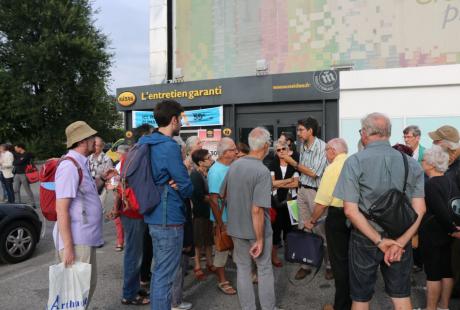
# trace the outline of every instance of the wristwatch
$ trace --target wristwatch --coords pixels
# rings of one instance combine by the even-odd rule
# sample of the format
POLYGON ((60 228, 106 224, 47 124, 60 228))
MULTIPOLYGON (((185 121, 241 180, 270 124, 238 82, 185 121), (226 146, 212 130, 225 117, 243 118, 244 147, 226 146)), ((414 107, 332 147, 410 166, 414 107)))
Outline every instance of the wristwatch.
POLYGON ((380 239, 375 243, 375 247, 376 245, 378 248, 379 244, 383 241, 383 239, 380 235, 380 239))

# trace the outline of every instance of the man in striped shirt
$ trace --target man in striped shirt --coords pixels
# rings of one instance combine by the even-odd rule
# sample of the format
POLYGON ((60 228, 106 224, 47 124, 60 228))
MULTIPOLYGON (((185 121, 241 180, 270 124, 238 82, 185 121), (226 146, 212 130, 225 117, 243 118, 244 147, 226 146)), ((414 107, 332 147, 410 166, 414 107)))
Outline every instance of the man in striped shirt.
MULTIPOLYGON (((297 162, 289 156, 284 157, 284 160, 298 170, 300 174, 300 186, 297 198, 297 202, 299 210, 299 219, 298 223, 299 229, 306 229, 303 224, 306 220, 311 218, 312 213, 314 209, 314 200, 325 168, 327 163, 325 148, 326 148, 326 143, 317 137, 319 129, 318 121, 311 117, 297 121, 297 134, 302 143, 300 150, 300 161, 297 162)), ((295 277, 298 280, 305 278, 311 271, 307 265, 301 265, 295 277)), ((326 279, 331 280, 333 277, 328 258, 326 253, 325 257, 326 269, 326 279)), ((313 231, 321 235, 325 239, 325 230, 324 223, 320 223, 315 227, 313 231)))

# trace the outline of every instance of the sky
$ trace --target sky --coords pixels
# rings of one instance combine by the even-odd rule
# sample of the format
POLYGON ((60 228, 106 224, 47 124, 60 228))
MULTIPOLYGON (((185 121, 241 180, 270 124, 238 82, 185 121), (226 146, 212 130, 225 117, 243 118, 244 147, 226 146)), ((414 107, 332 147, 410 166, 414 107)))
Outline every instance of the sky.
POLYGON ((149 0, 93 0, 92 7, 99 12, 94 15, 95 23, 96 27, 109 37, 110 45, 109 52, 114 54, 113 58, 111 83, 109 85, 109 90, 111 94, 115 94, 116 88, 134 86, 145 85, 149 84, 149 0))

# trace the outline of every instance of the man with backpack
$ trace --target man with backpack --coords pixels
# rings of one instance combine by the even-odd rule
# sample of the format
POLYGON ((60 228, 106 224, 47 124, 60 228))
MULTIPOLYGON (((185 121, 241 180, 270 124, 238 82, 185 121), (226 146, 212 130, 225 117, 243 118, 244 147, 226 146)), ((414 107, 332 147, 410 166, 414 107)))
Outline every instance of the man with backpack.
POLYGON ((174 279, 180 263, 186 217, 184 199, 191 197, 193 190, 192 184, 186 168, 183 163, 180 146, 171 138, 180 134, 181 123, 181 114, 184 110, 180 104, 172 100, 164 100, 156 105, 154 109, 154 117, 159 127, 157 131, 147 136, 142 137, 139 141, 139 145, 148 144, 150 148, 150 157, 153 180, 158 189, 161 196, 160 201, 150 213, 144 214, 144 221, 148 224, 153 246, 153 270, 151 288, 151 310, 171 310, 172 287, 174 279))
MULTIPOLYGON (((58 163, 55 175, 55 186, 57 222, 54 228, 53 235, 56 248, 59 253, 59 260, 68 267, 77 261, 91 264, 91 281, 88 299, 88 306, 94 292, 97 281, 96 248, 103 244, 102 220, 102 208, 94 180, 91 175, 89 168, 88 156, 94 151, 95 137, 96 131, 83 121, 78 121, 69 125, 66 130, 68 152, 58 163)), ((111 175, 111 170, 101 177, 106 180, 111 175)))
POLYGON ((411 291, 411 274, 413 262, 411 243, 411 238, 416 233, 426 209, 424 198, 424 176, 420 165, 412 158, 392 148, 389 142, 391 131, 391 123, 388 117, 380 113, 372 113, 363 118, 359 132, 365 149, 352 155, 346 160, 332 196, 343 200, 345 215, 353 225, 349 245, 349 273, 350 295, 353 302, 352 309, 361 310, 369 309, 369 303, 372 298, 377 277, 377 271, 380 265, 385 284, 385 290, 392 300, 395 309, 401 309, 408 310, 412 309, 410 297, 411 291), (382 197, 389 196, 389 190, 396 190, 400 193, 405 192, 415 214, 415 220, 402 234, 398 231, 397 235, 391 232, 400 227, 406 227, 407 222, 401 215, 407 214, 407 206, 402 207, 399 203, 396 210, 394 202, 385 205, 386 214, 392 214, 391 226, 375 217, 369 220, 369 215, 375 209, 376 201, 382 197))

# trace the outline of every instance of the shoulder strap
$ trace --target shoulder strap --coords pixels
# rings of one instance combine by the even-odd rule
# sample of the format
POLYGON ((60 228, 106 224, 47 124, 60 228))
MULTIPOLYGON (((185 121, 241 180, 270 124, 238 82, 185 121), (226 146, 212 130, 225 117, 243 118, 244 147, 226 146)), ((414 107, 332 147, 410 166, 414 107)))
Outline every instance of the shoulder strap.
POLYGON ((74 164, 77 169, 79 177, 79 186, 81 185, 83 178, 83 173, 81 168, 77 161, 73 158, 69 156, 63 156, 59 161, 59 165, 62 161, 67 160, 69 160, 74 164))
POLYGON ((402 152, 400 152, 403 158, 405 173, 403 188, 403 193, 407 192, 406 191, 407 182, 408 176, 408 161, 406 155, 402 152))

